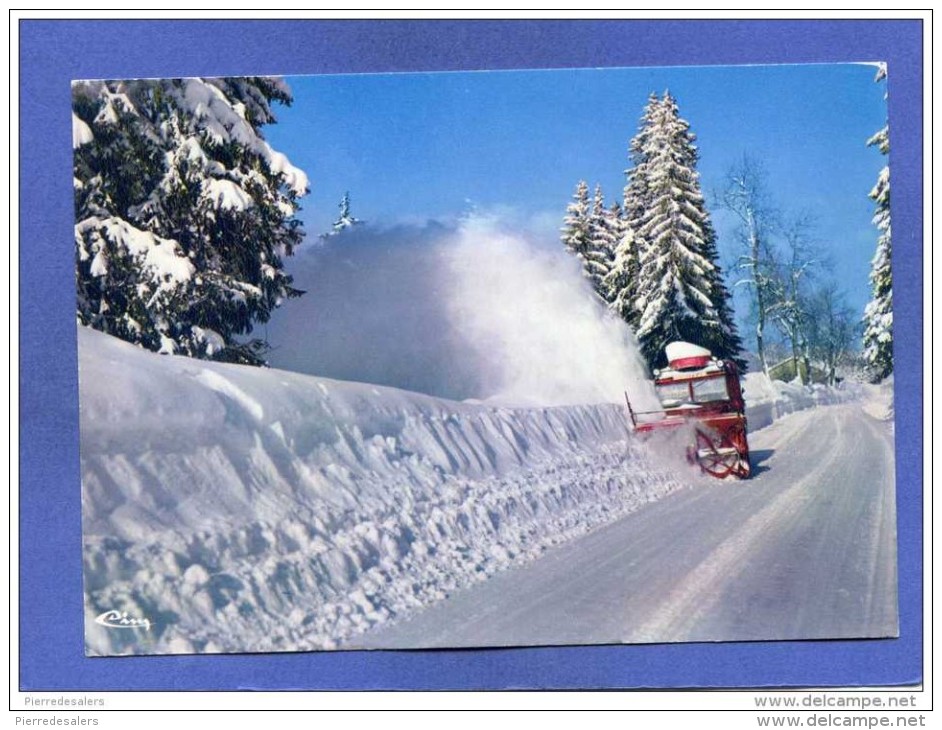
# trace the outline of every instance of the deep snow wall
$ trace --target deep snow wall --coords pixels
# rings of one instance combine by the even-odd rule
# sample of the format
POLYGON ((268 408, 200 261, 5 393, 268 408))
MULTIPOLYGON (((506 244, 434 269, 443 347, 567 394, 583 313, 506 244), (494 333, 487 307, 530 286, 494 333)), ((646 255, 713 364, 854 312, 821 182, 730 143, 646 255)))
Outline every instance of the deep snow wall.
POLYGON ((805 385, 770 380, 763 372, 750 372, 745 374, 742 380, 749 431, 758 430, 791 413, 813 407, 860 400, 870 395, 863 384, 852 382, 845 382, 835 387, 818 384, 805 385))
POLYGON ((87 651, 91 654, 328 649, 374 624, 405 613, 627 513, 681 486, 674 478, 651 464, 647 449, 627 437, 624 411, 616 405, 518 409, 459 403, 380 386, 342 382, 293 373, 156 355, 80 326, 79 343, 87 651), (93 620, 111 609, 153 621, 149 631, 105 629, 93 620))

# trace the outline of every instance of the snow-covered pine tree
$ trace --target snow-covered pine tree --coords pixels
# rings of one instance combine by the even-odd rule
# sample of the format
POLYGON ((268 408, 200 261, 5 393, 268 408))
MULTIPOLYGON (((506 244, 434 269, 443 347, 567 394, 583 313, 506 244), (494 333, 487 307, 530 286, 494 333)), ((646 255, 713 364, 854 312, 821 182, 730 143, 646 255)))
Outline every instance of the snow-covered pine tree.
POLYGON ((638 245, 633 230, 623 216, 620 206, 615 203, 610 210, 610 223, 614 232, 613 259, 609 272, 602 284, 602 296, 609 302, 610 308, 635 331, 640 315, 637 305, 637 288, 640 265, 638 245))
POLYGON ((274 122, 272 103, 291 104, 290 90, 281 79, 254 77, 75 82, 72 87, 73 119, 76 265, 79 321, 154 351, 259 365, 264 363, 265 342, 246 338, 255 323, 266 322, 283 299, 299 295, 281 262, 303 238, 297 200, 307 192, 308 178, 262 138, 261 127, 274 122))
POLYGON ((561 234, 561 239, 568 251, 579 258, 584 270, 586 255, 591 245, 592 225, 588 183, 584 180, 579 180, 572 201, 568 204, 561 234))
POLYGON ((655 119, 662 113, 662 100, 652 91, 639 122, 638 132, 629 142, 628 154, 630 167, 624 171, 626 178, 620 215, 617 225, 617 235, 613 250, 613 262, 609 274, 603 283, 603 292, 613 311, 629 324, 633 331, 637 331, 641 314, 638 303, 641 252, 646 242, 637 232, 645 212, 652 205, 649 184, 650 141, 655 119))
POLYGON ((352 214, 350 208, 350 195, 348 191, 344 193, 339 206, 340 214, 337 220, 333 223, 332 228, 333 234, 338 234, 346 229, 364 223, 359 219, 355 218, 352 214))
MULTIPOLYGON (((890 211, 890 191, 889 166, 884 166, 880 172, 876 184, 869 194, 877 205, 873 221, 880 232, 876 252, 872 260, 870 276, 872 298, 866 307, 864 316, 863 355, 874 380, 880 381, 893 373, 893 325, 891 260, 892 254, 890 211)), ((889 141, 888 126, 885 126, 868 140, 868 146, 876 146, 883 155, 889 155, 889 141)), ((877 82, 886 79, 886 66, 881 64, 875 78, 877 82)))
POLYGON ((567 206, 561 238, 567 249, 571 253, 578 256, 582 256, 587 248, 590 237, 590 210, 588 186, 587 181, 579 180, 572 200, 567 206))
POLYGON ((664 345, 673 340, 686 340, 709 348, 719 358, 738 358, 740 343, 733 324, 726 290, 716 260, 715 236, 705 206, 696 169, 698 154, 688 123, 680 117, 675 99, 666 91, 659 105, 650 100, 646 114, 647 128, 633 142, 633 160, 644 167, 642 173, 631 172, 628 179, 638 178, 635 188, 643 190, 648 199, 643 205, 630 201, 631 210, 643 210, 636 224, 636 235, 642 239, 638 288, 638 305, 641 312, 637 333, 642 352, 652 368, 665 364, 664 345))
POLYGON ((603 281, 610 271, 614 254, 614 247, 616 240, 616 233, 611 217, 610 211, 605 208, 604 197, 601 186, 597 184, 594 193, 592 207, 589 219, 589 236, 585 249, 582 254, 584 273, 590 280, 596 292, 604 298, 603 281))
POLYGON ((626 184, 623 193, 623 216, 633 230, 637 231, 646 210, 650 207, 651 199, 649 184, 650 139, 656 118, 662 113, 662 100, 652 91, 640 119, 638 133, 630 140, 628 152, 630 167, 625 170, 626 184))

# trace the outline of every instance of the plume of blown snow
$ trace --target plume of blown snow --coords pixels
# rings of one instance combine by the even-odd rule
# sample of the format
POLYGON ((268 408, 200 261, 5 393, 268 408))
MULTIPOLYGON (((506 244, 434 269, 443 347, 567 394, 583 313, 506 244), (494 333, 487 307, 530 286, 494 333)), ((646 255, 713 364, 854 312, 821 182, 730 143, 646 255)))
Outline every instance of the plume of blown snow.
POLYGON ((307 294, 289 301, 268 326, 267 338, 273 348, 268 361, 273 367, 341 380, 385 385, 456 400, 480 398, 482 393, 473 353, 454 333, 444 305, 442 253, 456 228, 432 222, 424 225, 400 225, 384 229, 369 225, 352 226, 287 260, 295 285, 307 294))
POLYGON ((640 405, 650 405, 653 393, 632 335, 624 322, 612 315, 594 293, 577 260, 562 249, 548 249, 518 233, 503 230, 497 220, 475 216, 463 221, 446 251, 447 276, 451 277, 447 307, 449 321, 473 352, 486 397, 513 405, 567 405, 622 400, 627 389, 640 405))
POLYGON ((295 285, 308 293, 291 303, 269 324, 273 366, 337 379, 382 384, 458 400, 489 400, 511 405, 546 406, 622 401, 626 389, 638 407, 653 406, 654 394, 629 327, 608 311, 581 273, 579 263, 543 231, 537 233, 508 216, 475 215, 454 223, 351 228, 291 262, 295 285))

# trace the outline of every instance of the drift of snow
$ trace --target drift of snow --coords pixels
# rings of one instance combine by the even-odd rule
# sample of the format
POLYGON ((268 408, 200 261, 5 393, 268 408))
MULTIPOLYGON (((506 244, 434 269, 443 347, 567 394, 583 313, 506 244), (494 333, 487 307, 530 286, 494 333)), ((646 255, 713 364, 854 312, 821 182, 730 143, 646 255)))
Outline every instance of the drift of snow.
POLYGON ((679 481, 652 464, 648 449, 627 437, 624 409, 612 404, 523 409, 464 404, 389 388, 150 353, 93 330, 79 326, 79 342, 87 653, 110 654, 301 650, 327 648, 391 617, 404 615, 509 566, 528 561, 550 547, 605 524, 680 487, 679 481), (94 619, 111 609, 152 621, 150 630, 109 630, 94 619))
POLYGON ((789 414, 820 405, 828 405, 859 400, 866 394, 861 384, 846 381, 836 388, 820 384, 804 385, 771 380, 762 372, 750 372, 743 375, 742 382, 749 431, 760 429, 789 414))
POLYGON ((464 590, 405 621, 381 626, 343 645, 350 649, 444 648, 696 641, 735 641, 899 637, 893 441, 889 425, 870 419, 855 403, 798 412, 749 436, 755 460, 752 480, 713 481, 680 491, 553 551, 541 559, 464 590))
POLYGON ((862 386, 865 390, 867 396, 864 400, 862 406, 869 415, 877 420, 892 421, 895 415, 894 394, 894 376, 890 375, 878 384, 867 384, 862 386))

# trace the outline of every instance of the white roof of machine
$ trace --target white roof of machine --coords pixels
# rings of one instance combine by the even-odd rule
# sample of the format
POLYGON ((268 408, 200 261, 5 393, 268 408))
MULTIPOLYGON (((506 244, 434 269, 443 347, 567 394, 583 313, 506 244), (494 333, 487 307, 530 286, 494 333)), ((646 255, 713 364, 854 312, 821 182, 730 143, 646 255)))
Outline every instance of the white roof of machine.
POLYGON ((691 343, 680 341, 674 341, 666 345, 665 352, 668 361, 672 362, 679 359, 706 357, 711 358, 712 354, 709 350, 700 346, 691 343))

